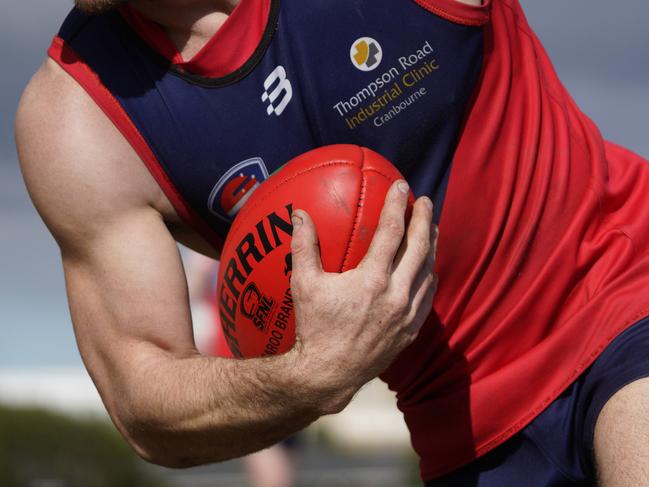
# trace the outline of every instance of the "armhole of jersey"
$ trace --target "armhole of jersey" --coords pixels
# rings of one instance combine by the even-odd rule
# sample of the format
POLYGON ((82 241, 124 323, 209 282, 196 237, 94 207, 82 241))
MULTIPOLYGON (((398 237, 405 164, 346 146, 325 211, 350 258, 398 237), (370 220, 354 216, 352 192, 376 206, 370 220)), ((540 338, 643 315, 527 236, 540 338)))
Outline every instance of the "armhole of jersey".
POLYGON ((418 5, 442 18, 455 23, 471 26, 480 26, 485 24, 490 20, 491 0, 482 0, 482 4, 478 6, 464 3, 458 0, 414 0, 418 5))
POLYGON ((97 75, 61 37, 55 35, 47 55, 79 83, 127 140, 143 162, 170 201, 180 217, 184 221, 218 250, 222 248, 223 238, 213 231, 200 216, 185 200, 169 178, 155 155, 139 131, 118 101, 103 84, 97 75))

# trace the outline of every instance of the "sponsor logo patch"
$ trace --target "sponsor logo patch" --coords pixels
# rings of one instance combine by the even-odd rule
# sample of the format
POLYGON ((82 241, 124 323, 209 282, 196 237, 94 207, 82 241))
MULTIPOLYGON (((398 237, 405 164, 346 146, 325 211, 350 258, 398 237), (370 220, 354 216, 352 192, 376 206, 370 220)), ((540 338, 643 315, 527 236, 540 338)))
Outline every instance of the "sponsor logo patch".
POLYGON ((371 71, 377 68, 382 61, 383 53, 381 46, 376 40, 370 37, 363 37, 356 40, 352 45, 350 49, 350 58, 353 65, 358 69, 362 71, 371 71))

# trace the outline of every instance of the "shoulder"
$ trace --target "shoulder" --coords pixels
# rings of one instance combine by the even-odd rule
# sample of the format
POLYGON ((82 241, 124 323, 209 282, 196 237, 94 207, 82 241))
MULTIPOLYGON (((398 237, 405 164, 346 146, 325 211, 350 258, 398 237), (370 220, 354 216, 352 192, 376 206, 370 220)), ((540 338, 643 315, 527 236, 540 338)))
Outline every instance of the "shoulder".
POLYGON ((28 84, 21 99, 16 118, 16 142, 26 185, 39 212, 59 243, 90 234, 116 217, 130 211, 155 207, 160 191, 130 145, 83 89, 53 61, 47 60, 28 84))

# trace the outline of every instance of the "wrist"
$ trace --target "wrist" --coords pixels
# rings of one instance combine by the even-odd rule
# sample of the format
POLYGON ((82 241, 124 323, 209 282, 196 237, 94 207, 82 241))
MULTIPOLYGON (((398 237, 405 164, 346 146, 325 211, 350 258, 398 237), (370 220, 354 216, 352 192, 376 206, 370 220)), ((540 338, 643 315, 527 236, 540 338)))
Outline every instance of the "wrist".
POLYGON ((287 386, 287 390, 291 390, 295 396, 295 400, 304 405, 305 409, 318 417, 340 412, 351 400, 362 384, 355 384, 354 376, 342 375, 335 366, 322 360, 319 353, 315 360, 305 351, 303 346, 298 342, 293 348, 283 356, 285 361, 287 386))

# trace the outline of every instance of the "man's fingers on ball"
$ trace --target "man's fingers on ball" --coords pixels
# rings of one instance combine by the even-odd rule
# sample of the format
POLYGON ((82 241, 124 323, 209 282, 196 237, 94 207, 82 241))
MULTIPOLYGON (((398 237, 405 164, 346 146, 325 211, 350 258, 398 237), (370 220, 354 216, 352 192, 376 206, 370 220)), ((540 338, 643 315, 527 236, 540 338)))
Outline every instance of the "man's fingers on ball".
POLYGON ((431 247, 428 255, 426 259, 425 268, 428 272, 433 272, 434 270, 437 257, 437 250, 438 246, 437 241, 438 237, 438 230, 436 230, 437 226, 433 225, 434 229, 432 233, 431 247))
POLYGON ((411 333, 416 337, 418 335, 419 331, 433 310, 433 303, 437 288, 437 278, 434 274, 431 280, 429 280, 427 285, 420 288, 418 294, 413 301, 413 306, 411 309, 409 331, 411 333))
POLYGON ((414 316, 423 313, 428 314, 432 306, 434 296, 437 290, 438 280, 437 276, 432 269, 422 269, 418 275, 412 290, 409 306, 408 315, 409 319, 414 319, 414 316))
POLYGON ((435 274, 431 271, 423 272, 419 275, 412 293, 409 311, 411 316, 418 312, 421 308, 425 308, 433 303, 426 301, 431 291, 434 296, 437 283, 435 274))
POLYGON ((432 232, 431 240, 433 247, 433 263, 435 262, 437 258, 437 254, 439 238, 439 229, 438 225, 433 224, 431 227, 431 234, 432 232))
POLYGON ((293 233, 291 243, 292 265, 293 275, 304 273, 310 274, 322 272, 322 264, 321 260, 317 234, 314 223, 308 214, 302 210, 295 210, 292 215, 293 233))
POLYGON ((429 267, 427 264, 431 257, 433 257, 434 244, 431 240, 432 212, 432 203, 429 198, 424 197, 417 200, 414 206, 412 217, 408 227, 406 238, 402 244, 403 252, 403 256, 400 260, 395 271, 395 278, 403 285, 412 285, 412 283, 422 267, 429 267))
POLYGON ((368 265, 386 273, 390 271, 396 254, 403 239, 405 228, 405 212, 408 202, 409 186, 405 181, 401 180, 393 183, 387 194, 376 231, 365 257, 360 265, 368 265))

